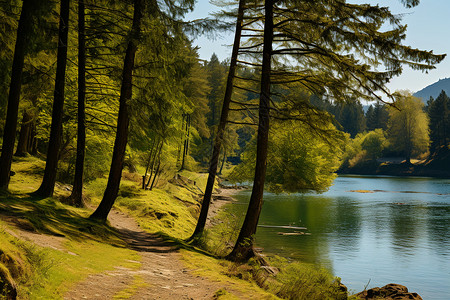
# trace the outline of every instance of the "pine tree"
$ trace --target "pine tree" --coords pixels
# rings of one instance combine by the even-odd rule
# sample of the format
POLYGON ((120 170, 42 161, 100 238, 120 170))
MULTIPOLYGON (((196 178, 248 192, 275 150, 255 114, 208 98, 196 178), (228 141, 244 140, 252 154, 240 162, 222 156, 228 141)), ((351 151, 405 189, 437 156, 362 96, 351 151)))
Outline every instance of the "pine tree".
POLYGON ((430 122, 430 137, 431 143, 430 148, 430 152, 432 155, 436 153, 441 149, 445 149, 449 147, 450 141, 450 99, 443 90, 435 100, 431 99, 428 103, 428 115, 430 122))
POLYGON ((22 78, 27 42, 29 41, 33 23, 32 16, 34 11, 35 1, 31 0, 24 0, 23 3, 18 27, 12 67, 10 86, 8 98, 7 113, 3 136, 2 152, 0 159, 0 188, 7 189, 10 179, 10 175, 11 165, 14 148, 16 134, 18 114, 20 96, 21 92, 22 78))
POLYGON ((57 65, 52 113, 52 119, 49 144, 43 180, 39 188, 35 193, 37 195, 43 197, 48 197, 53 195, 55 183, 56 183, 56 175, 62 136, 62 118, 63 114, 67 59, 69 23, 70 0, 61 0, 60 9, 59 29, 58 40, 57 65))
MULTIPOLYGON (((255 56, 260 53, 261 46, 266 49, 274 43, 273 51, 263 53, 263 64, 262 79, 269 72, 273 78, 272 84, 283 84, 287 86, 291 83, 301 84, 309 92, 320 95, 324 94, 336 101, 346 101, 381 99, 377 91, 393 97, 384 86, 388 79, 401 73, 403 65, 408 65, 415 69, 422 70, 431 69, 446 56, 435 55, 430 52, 416 50, 401 44, 406 28, 400 24, 400 20, 387 9, 369 5, 350 4, 345 1, 333 1, 313 2, 300 0, 292 2, 276 2, 275 6, 269 0, 265 2, 264 38, 261 39, 258 20, 254 23, 253 44, 240 51, 255 56), (391 31, 381 33, 380 28, 386 20, 395 26, 391 31), (384 72, 372 70, 372 64, 387 68, 384 72), (265 69, 273 58, 273 68, 265 69)), ((247 260, 252 254, 252 239, 255 232, 261 208, 266 167, 268 123, 265 116, 265 97, 270 97, 270 80, 261 79, 261 86, 259 120, 256 164, 253 189, 246 217, 235 246, 228 258, 234 260, 247 260)), ((272 99, 271 115, 278 119, 297 118, 309 124, 308 113, 314 114, 306 105, 297 107, 297 116, 290 113, 272 99)), ((282 98, 282 92, 275 95, 282 98)))
POLYGON ((113 205, 118 193, 121 178, 125 152, 128 138, 128 129, 129 123, 128 106, 132 96, 132 75, 135 63, 135 59, 141 27, 142 10, 144 9, 143 4, 141 0, 134 0, 134 8, 133 22, 130 36, 124 60, 124 64, 122 76, 122 83, 119 104, 119 112, 117 124, 117 130, 112 160, 107 185, 101 203, 90 217, 94 219, 105 221, 113 205))
POLYGON ((72 204, 79 207, 83 206, 83 186, 84 164, 85 159, 86 137, 85 99, 86 95, 86 82, 85 78, 86 66, 85 31, 85 0, 78 0, 78 80, 77 125, 77 139, 76 162, 74 180, 72 192, 69 198, 72 204))
POLYGON ((227 123, 233 90, 233 85, 236 69, 241 37, 243 22, 245 0, 239 0, 238 14, 236 24, 235 34, 232 53, 225 90, 224 100, 223 100, 221 113, 216 135, 214 141, 212 154, 209 168, 207 184, 205 190, 200 213, 195 230, 190 239, 201 237, 205 226, 213 189, 218 166, 220 152, 223 142, 225 130, 225 127, 227 123))

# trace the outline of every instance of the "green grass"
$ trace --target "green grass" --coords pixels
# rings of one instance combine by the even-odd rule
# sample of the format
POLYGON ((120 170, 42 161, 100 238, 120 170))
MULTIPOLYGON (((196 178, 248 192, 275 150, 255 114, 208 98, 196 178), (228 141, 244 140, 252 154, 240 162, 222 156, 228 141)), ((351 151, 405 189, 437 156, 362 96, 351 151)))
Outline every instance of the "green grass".
POLYGON ((76 283, 84 280, 89 275, 111 270, 118 266, 133 269, 138 269, 141 264, 133 261, 140 261, 139 255, 134 251, 124 248, 118 248, 104 243, 94 242, 79 243, 77 242, 68 242, 64 244, 67 251, 62 252, 57 250, 46 248, 37 248, 31 249, 35 256, 42 260, 38 265, 35 260, 30 261, 39 266, 29 282, 22 293, 28 298, 43 299, 62 299, 62 296, 76 283))
MULTIPOLYGON (((44 248, 18 239, 4 229, 10 227, 5 223, 0 223, 0 271, 13 278, 19 284, 19 295, 21 299, 59 299, 77 283, 86 279, 89 275, 104 272, 119 267, 138 269, 140 265, 140 257, 137 252, 126 248, 124 242, 116 231, 106 224, 99 223, 87 218, 92 211, 85 208, 74 208, 60 202, 70 194, 63 186, 59 185, 53 198, 38 199, 29 194, 37 189, 41 181, 44 163, 36 158, 28 157, 15 160, 12 169, 17 173, 11 178, 10 191, 0 193, 0 215, 13 219, 20 228, 32 232, 58 236, 64 240, 61 249, 44 248)), ((210 253, 181 241, 191 235, 194 229, 200 206, 201 194, 206 184, 207 174, 200 174, 188 171, 182 171, 177 179, 172 179, 151 191, 140 190, 140 177, 136 174, 125 174, 114 208, 132 215, 144 230, 159 234, 180 249, 184 264, 196 274, 224 284, 226 288, 217 290, 215 299, 279 299, 276 295, 291 299, 338 299, 337 281, 327 272, 307 265, 296 263, 290 264, 280 259, 274 259, 271 263, 283 270, 275 277, 260 276, 263 271, 258 264, 241 265, 218 259, 211 254, 224 255, 228 250, 227 243, 232 243, 238 231, 236 218, 223 212, 216 217, 224 222, 207 232, 203 245, 210 253), (265 286, 266 290, 261 289, 255 282, 265 286)), ((86 184, 86 193, 92 206, 96 206, 101 201, 106 183, 106 178, 99 178, 86 184)), ((132 283, 114 296, 115 299, 127 299, 146 285, 140 276, 136 275, 132 283)))
POLYGON ((111 244, 92 241, 84 242, 69 240, 63 243, 63 249, 58 250, 50 248, 39 247, 30 242, 21 240, 11 235, 4 229, 8 226, 3 223, 0 228, 0 237, 2 241, 0 248, 0 266, 6 267, 10 276, 19 286, 18 293, 19 299, 62 299, 64 294, 76 283, 82 281, 89 275, 111 270, 118 266, 134 269, 140 268, 140 257, 135 251, 110 245, 111 244))
POLYGON ((193 273, 200 276, 206 277, 213 281, 229 284, 233 290, 227 288, 226 293, 219 292, 220 299, 279 299, 277 296, 260 288, 252 278, 251 269, 246 265, 239 265, 222 259, 218 259, 213 257, 204 255, 196 252, 185 250, 180 250, 183 256, 183 261, 188 269, 193 270, 193 273))
POLYGON ((13 164, 13 169, 16 174, 11 177, 10 191, 0 193, 0 214, 12 220, 22 229, 31 232, 57 236, 63 238, 63 249, 44 248, 17 238, 8 233, 5 229, 10 227, 5 223, 1 223, 0 237, 1 241, 0 250, 3 254, 0 265, 7 268, 12 278, 19 285, 19 297, 23 299, 62 299, 63 295, 76 283, 85 279, 88 275, 111 270, 118 266, 135 269, 140 267, 140 256, 135 251, 125 248, 126 244, 119 236, 118 232, 107 225, 88 219, 91 211, 87 209, 75 208, 64 204, 59 201, 68 195, 68 191, 56 189, 55 197, 42 199, 26 194, 37 189, 40 183, 44 162, 32 157, 18 159, 13 164), (14 263, 5 264, 9 256, 14 263))
POLYGON ((115 295, 114 295, 113 299, 127 299, 134 295, 137 291, 138 289, 147 287, 148 285, 140 275, 135 275, 132 284, 124 289, 125 290, 120 291, 115 295))

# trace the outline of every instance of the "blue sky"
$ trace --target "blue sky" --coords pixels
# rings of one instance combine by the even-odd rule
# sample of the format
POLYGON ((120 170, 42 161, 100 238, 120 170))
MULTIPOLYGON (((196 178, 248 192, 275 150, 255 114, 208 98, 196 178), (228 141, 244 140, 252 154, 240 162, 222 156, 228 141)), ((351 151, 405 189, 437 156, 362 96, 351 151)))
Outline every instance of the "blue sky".
MULTIPOLYGON (((446 53, 450 53, 450 0, 421 0, 421 2, 417 7, 410 9, 405 8, 400 4, 400 0, 354 0, 351 2, 377 4, 381 6, 389 6, 392 12, 399 14, 403 14, 403 23, 408 25, 407 36, 405 43, 407 45, 424 50, 433 50, 436 54, 446 53)), ((428 72, 428 74, 406 68, 401 76, 394 78, 387 86, 393 91, 398 89, 409 90, 415 92, 441 79, 450 77, 450 57, 447 57, 444 61, 437 65, 435 70, 428 72)), ((216 53, 220 60, 226 59, 230 56, 233 37, 233 32, 218 34, 213 41, 205 37, 201 37, 195 40, 194 44, 200 46, 199 54, 202 59, 209 59, 213 53, 216 53)), ((207 17, 209 13, 218 9, 217 7, 209 3, 208 0, 198 0, 195 11, 187 16, 188 19, 193 19, 207 17)))

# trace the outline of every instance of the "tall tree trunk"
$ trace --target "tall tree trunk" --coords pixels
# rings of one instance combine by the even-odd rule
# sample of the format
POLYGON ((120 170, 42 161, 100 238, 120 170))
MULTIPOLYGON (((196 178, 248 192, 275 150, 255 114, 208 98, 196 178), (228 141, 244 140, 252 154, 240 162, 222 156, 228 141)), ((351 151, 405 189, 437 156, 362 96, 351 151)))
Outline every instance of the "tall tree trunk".
POLYGON ((152 183, 149 189, 151 191, 153 188, 157 177, 160 171, 161 161, 161 151, 159 152, 158 163, 157 168, 156 168, 154 177, 153 178, 152 183))
POLYGON ((153 151, 155 147, 156 142, 155 139, 152 142, 152 144, 149 156, 148 161, 146 168, 145 173, 143 176, 142 187, 142 189, 145 189, 146 187, 146 177, 151 164, 153 153, 153 151))
POLYGON ((117 197, 120 184, 125 153, 127 143, 129 119, 128 110, 128 102, 132 97, 132 76, 134 65, 135 56, 137 49, 137 44, 140 32, 140 24, 142 16, 142 0, 134 0, 134 7, 133 23, 131 31, 131 37, 128 43, 123 67, 121 93, 119 100, 119 110, 117 128, 112 160, 107 186, 104 193, 102 201, 94 213, 89 217, 105 221, 117 197))
POLYGON ((61 0, 59 26, 58 43, 57 64, 53 105, 52 110, 52 119, 49 143, 43 180, 39 188, 34 194, 43 197, 49 197, 53 195, 56 178, 60 144, 61 144, 62 132, 62 120, 64 100, 65 80, 65 76, 67 60, 67 49, 69 22, 70 0, 61 0))
POLYGON ((31 125, 31 132, 29 136, 28 149, 28 153, 35 155, 37 154, 37 147, 36 128, 36 120, 34 119, 31 125))
POLYGON ((14 155, 17 156, 25 156, 29 151, 30 147, 29 143, 31 143, 32 142, 31 137, 33 122, 33 115, 28 111, 30 110, 24 110, 23 115, 21 127, 19 137, 18 143, 16 151, 14 155))
POLYGON ((227 155, 226 152, 226 148, 224 148, 223 151, 223 156, 220 169, 219 171, 219 175, 221 175, 223 170, 224 165, 226 160, 227 155))
POLYGON ((85 103, 86 83, 85 78, 86 60, 85 37, 85 0, 78 0, 78 76, 78 96, 77 119, 77 146, 75 170, 74 181, 71 195, 69 198, 72 205, 80 207, 83 206, 82 194, 84 170, 85 151, 86 139, 85 108, 85 103))
MULTIPOLYGON (((149 187, 155 168, 155 164, 157 159, 160 155, 164 142, 163 138, 162 140, 161 138, 160 146, 158 143, 156 151, 154 154, 151 165, 150 170, 150 174, 147 182, 144 189, 146 189, 149 187)), ((156 174, 155 175, 156 177, 156 174)))
POLYGON ((263 56, 261 80, 261 86, 259 110, 259 120, 257 138, 256 166, 252 192, 246 216, 237 241, 235 246, 231 253, 227 256, 228 259, 236 261, 245 261, 254 255, 253 250, 253 237, 256 232, 258 222, 262 206, 265 177, 267 164, 269 124, 270 96, 270 84, 271 62, 273 31, 273 0, 265 0, 265 16, 264 35, 263 56))
POLYGON ((212 195, 218 164, 219 156, 229 112, 229 108, 233 89, 233 84, 236 68, 241 36, 243 20, 245 0, 240 0, 239 3, 235 34, 229 70, 227 80, 225 93, 222 108, 221 115, 214 144, 212 158, 211 156, 208 178, 203 199, 200 213, 194 233, 189 239, 190 240, 194 238, 201 237, 206 223, 207 217, 212 195))
POLYGON ((180 170, 184 170, 185 168, 185 163, 187 158, 189 145, 190 131, 190 115, 188 114, 183 114, 184 117, 186 121, 185 129, 185 137, 183 149, 182 163, 181 164, 180 170))
POLYGON ((24 0, 23 3, 17 31, 17 34, 12 67, 6 118, 3 137, 2 151, 0 159, 0 189, 7 189, 10 181, 10 173, 16 135, 18 114, 18 113, 21 90, 24 60, 26 49, 26 44, 32 31, 32 13, 33 0, 24 0))

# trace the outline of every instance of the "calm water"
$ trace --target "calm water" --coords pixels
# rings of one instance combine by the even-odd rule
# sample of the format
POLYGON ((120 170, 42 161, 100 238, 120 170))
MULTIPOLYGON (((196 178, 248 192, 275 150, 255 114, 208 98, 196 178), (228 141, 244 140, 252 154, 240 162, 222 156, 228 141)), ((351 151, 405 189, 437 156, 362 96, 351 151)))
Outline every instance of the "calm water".
MULTIPOLYGON (((405 285, 413 292, 417 292, 425 299, 450 299, 450 180, 446 179, 383 177, 351 177, 343 176, 336 179, 329 191, 323 194, 302 194, 280 195, 265 193, 260 223, 266 225, 289 225, 305 227, 310 235, 282 236, 278 232, 293 232, 293 230, 270 228, 258 228, 255 243, 269 253, 273 253, 303 261, 319 264, 329 269, 337 276, 354 292, 362 291, 370 279, 368 287, 381 286, 392 282, 405 285), (353 190, 366 190, 377 191, 371 193, 351 192, 353 190)), ((228 207, 236 213, 243 213, 246 209, 245 202, 249 199, 250 191, 245 191, 235 197, 241 201, 228 207)))

